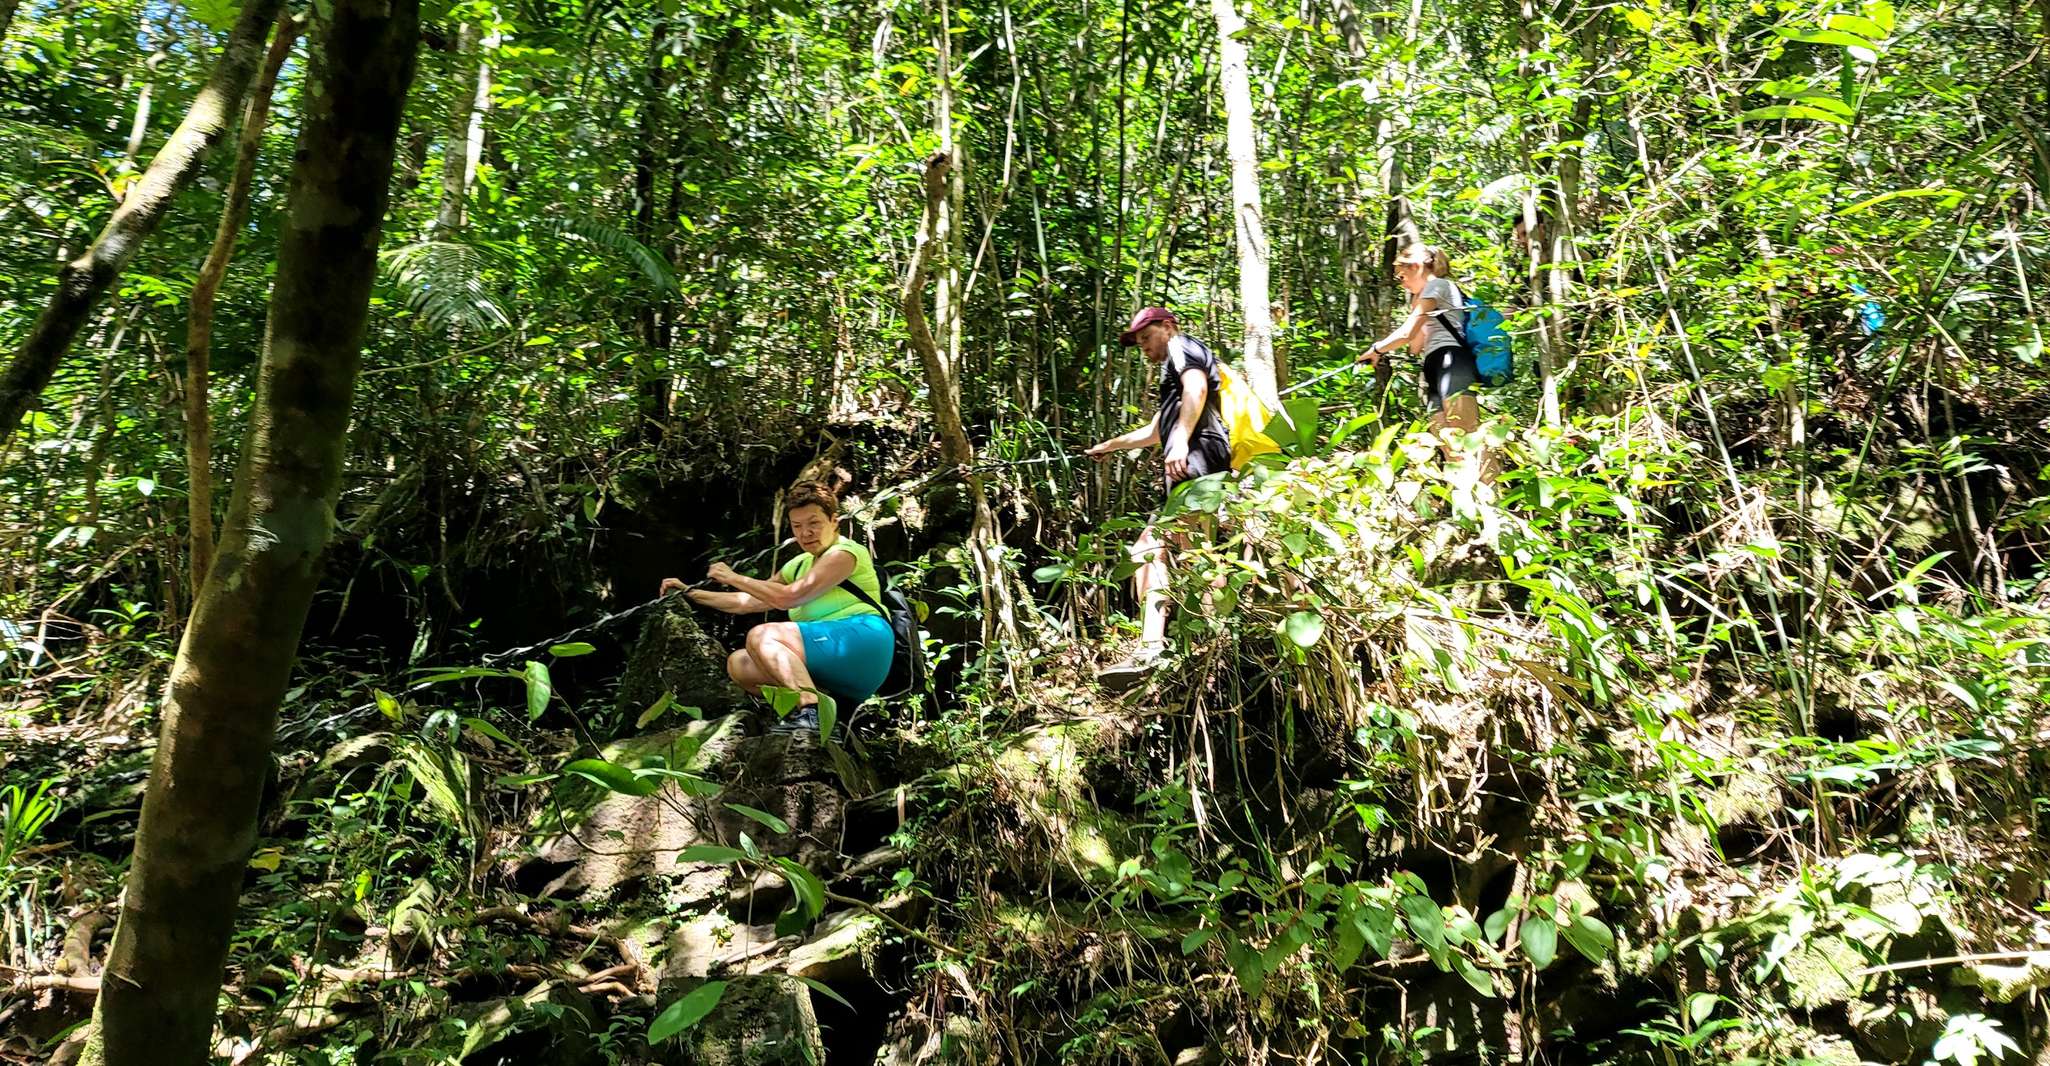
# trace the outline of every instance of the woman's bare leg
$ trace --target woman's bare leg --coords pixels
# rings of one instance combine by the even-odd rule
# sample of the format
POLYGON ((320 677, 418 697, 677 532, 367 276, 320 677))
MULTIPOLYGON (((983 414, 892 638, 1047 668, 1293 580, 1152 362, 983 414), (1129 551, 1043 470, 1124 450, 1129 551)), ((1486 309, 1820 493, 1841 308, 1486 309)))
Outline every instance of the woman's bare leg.
POLYGON ((789 622, 759 624, 749 631, 746 641, 746 651, 764 679, 762 683, 792 689, 799 692, 799 706, 811 706, 817 704, 814 681, 806 668, 802 638, 796 624, 789 622))
POLYGON ((742 648, 731 653, 728 658, 726 668, 729 679, 752 695, 760 696, 762 684, 768 683, 768 677, 755 662, 752 656, 746 649, 742 648))

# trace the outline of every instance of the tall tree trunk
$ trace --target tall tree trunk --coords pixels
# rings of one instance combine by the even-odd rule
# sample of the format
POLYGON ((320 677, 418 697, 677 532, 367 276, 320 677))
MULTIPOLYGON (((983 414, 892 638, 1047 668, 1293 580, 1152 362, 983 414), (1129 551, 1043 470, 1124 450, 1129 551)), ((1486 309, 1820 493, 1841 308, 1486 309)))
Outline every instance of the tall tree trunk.
POLYGON ((485 54, 496 42, 496 36, 484 37, 477 23, 466 22, 459 27, 456 48, 456 64, 459 75, 468 73, 472 63, 475 73, 470 92, 459 94, 450 115, 443 165, 442 197, 435 228, 443 235, 461 229, 465 222, 467 197, 474 183, 483 148, 485 118, 490 105, 491 69, 485 54))
POLYGON ((950 159, 943 151, 928 159, 924 176, 925 210, 912 258, 899 298, 910 340, 926 373, 930 401, 946 461, 960 470, 967 486, 973 511, 969 545, 983 599, 985 648, 994 646, 998 637, 1017 641, 1015 597, 1000 560, 1001 542, 980 474, 973 468, 974 452, 961 418, 959 385, 938 348, 923 308, 924 292, 935 245, 943 243, 938 231, 948 194, 950 159))
POLYGON ((1220 83, 1227 115, 1227 148, 1232 167, 1232 186, 1238 251, 1240 307, 1244 328, 1243 364, 1254 391, 1276 409, 1280 410, 1272 343, 1269 286, 1269 247, 1265 231, 1259 184, 1260 169, 1255 137, 1246 45, 1237 36, 1245 27, 1231 0, 1212 0, 1221 56, 1220 83))
POLYGON ((18 7, 20 0, 0 0, 0 42, 4 42, 18 7))
MULTIPOLYGON (((672 79, 663 61, 668 56, 673 30, 668 18, 656 20, 650 32, 640 130, 634 165, 635 214, 632 235, 651 250, 659 247, 657 199, 658 179, 668 121, 668 100, 672 79)), ((659 440, 668 416, 671 383, 667 362, 667 341, 663 318, 662 296, 650 296, 636 311, 634 328, 642 349, 636 355, 632 370, 638 413, 634 436, 643 440, 659 440)))
POLYGON ((332 527, 401 113, 414 70, 419 26, 417 0, 329 0, 314 7, 319 32, 302 104, 304 111, 249 434, 218 556, 197 602, 168 685, 161 731, 104 981, 89 1061, 114 1066, 183 1066, 207 1062, 215 1008, 282 697, 332 527))
POLYGON ((270 50, 243 114, 234 169, 214 241, 195 281, 189 312, 186 356, 185 435, 188 478, 189 550, 192 591, 196 598, 211 564, 214 545, 209 371, 212 326, 217 296, 248 213, 253 174, 263 140, 275 82, 300 30, 296 19, 289 11, 280 13, 270 50))
POLYGON ((102 297, 167 213, 177 193, 197 175, 210 149, 225 136, 239 112, 263 54, 265 40, 283 0, 247 0, 211 73, 184 118, 125 197, 92 245, 61 268, 57 290, 0 380, 0 441, 10 436, 48 382, 102 297))

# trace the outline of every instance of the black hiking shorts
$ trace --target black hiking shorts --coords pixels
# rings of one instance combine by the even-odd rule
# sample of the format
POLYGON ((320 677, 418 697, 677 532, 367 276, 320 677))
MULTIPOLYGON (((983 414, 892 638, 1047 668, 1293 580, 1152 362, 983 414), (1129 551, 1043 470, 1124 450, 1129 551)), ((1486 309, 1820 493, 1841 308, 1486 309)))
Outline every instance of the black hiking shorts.
POLYGON ((1178 480, 1166 476, 1163 462, 1163 483, 1166 491, 1171 492, 1177 485, 1214 473, 1229 472, 1231 468, 1229 444, 1207 434, 1199 434, 1191 442, 1187 463, 1188 474, 1178 480))
POLYGON ((1422 364, 1422 392, 1427 411, 1433 413, 1441 411, 1449 399, 1472 389, 1481 380, 1474 358, 1458 346, 1439 348, 1425 355, 1422 364))

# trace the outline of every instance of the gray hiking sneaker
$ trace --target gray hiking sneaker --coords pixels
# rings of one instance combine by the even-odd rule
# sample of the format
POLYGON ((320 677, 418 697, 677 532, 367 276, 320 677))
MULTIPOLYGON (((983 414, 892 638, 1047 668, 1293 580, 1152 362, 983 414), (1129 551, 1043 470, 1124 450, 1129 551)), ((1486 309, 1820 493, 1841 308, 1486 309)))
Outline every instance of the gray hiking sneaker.
POLYGON ((1143 644, 1126 658, 1099 671, 1098 680, 1105 689, 1115 694, 1126 692, 1140 684, 1164 662, 1165 646, 1158 644, 1143 644))
POLYGON ((816 706, 805 706, 772 724, 769 731, 776 734, 815 733, 819 730, 820 722, 816 706))

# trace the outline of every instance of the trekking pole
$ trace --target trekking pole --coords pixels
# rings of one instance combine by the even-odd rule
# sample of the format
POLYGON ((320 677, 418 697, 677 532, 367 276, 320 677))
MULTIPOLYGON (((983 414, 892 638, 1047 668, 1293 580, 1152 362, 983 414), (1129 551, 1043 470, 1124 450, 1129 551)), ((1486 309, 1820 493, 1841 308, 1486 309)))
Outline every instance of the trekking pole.
POLYGON ((1351 363, 1328 371, 1279 391, 1276 396, 1285 396, 1313 384, 1323 381, 1354 369, 1361 364, 1351 363))
POLYGON ((1061 454, 1023 459, 982 459, 973 464, 974 470, 1018 467, 1071 461, 1082 456, 1063 453, 1061 454))

